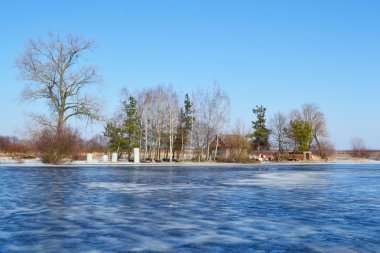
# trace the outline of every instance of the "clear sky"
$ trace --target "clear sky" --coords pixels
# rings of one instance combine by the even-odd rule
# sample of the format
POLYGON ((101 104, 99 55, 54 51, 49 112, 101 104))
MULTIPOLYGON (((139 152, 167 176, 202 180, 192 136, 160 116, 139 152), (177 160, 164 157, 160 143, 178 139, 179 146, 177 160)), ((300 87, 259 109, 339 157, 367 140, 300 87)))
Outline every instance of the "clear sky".
MULTIPOLYGON (((17 135, 27 124, 26 112, 41 110, 41 105, 19 103, 19 95, 24 85, 23 81, 18 79, 14 61, 23 50, 25 42, 30 38, 37 39, 46 35, 49 31, 61 33, 75 33, 96 41, 97 47, 90 60, 98 66, 105 83, 98 94, 105 102, 105 112, 113 113, 119 102, 122 86, 132 90, 144 87, 170 83, 181 92, 190 92, 199 87, 205 87, 217 79, 223 89, 229 93, 231 101, 231 120, 233 124, 240 117, 248 128, 253 117, 252 108, 257 104, 262 104, 268 108, 268 117, 280 110, 286 113, 308 102, 318 103, 326 115, 331 139, 339 149, 350 148, 350 138, 357 136, 362 137, 370 148, 380 148, 380 100, 380 1, 360 0, 355 1, 345 0, 273 0, 224 1, 220 0, 162 1, 157 0, 113 1, 100 0, 46 1, 9 0, 0 2, 0 102, 1 114, 0 135, 17 135)), ((95 126, 90 132, 101 132, 101 126, 95 126)))

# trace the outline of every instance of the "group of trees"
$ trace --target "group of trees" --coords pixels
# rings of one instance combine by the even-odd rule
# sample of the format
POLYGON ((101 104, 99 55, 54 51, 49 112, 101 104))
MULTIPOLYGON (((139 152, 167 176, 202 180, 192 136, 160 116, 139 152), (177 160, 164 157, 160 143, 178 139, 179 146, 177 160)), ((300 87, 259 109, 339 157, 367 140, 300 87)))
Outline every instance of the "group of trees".
POLYGON ((219 85, 215 82, 211 90, 200 90, 193 94, 191 99, 189 94, 185 94, 183 104, 180 104, 180 95, 170 85, 166 86, 159 85, 159 86, 138 91, 133 95, 129 94, 123 102, 122 110, 112 120, 107 121, 104 133, 110 140, 110 147, 112 151, 117 151, 119 158, 125 151, 129 156, 132 148, 139 147, 143 151, 145 159, 166 159, 170 161, 175 158, 179 159, 185 155, 185 147, 191 146, 197 150, 197 156, 198 160, 207 159, 211 159, 210 145, 212 140, 215 136, 219 136, 228 119, 229 107, 229 100, 227 94, 220 89, 219 85))
POLYGON ((281 112, 277 112, 269 119, 269 128, 266 127, 266 121, 265 116, 266 108, 262 106, 257 106, 253 110, 254 114, 256 114, 257 120, 252 122, 254 131, 252 135, 251 134, 253 147, 258 150, 261 148, 268 149, 271 143, 277 149, 279 159, 285 152, 294 151, 307 151, 312 150, 318 153, 320 157, 324 158, 330 155, 334 148, 327 138, 328 134, 326 124, 325 116, 317 104, 304 104, 300 110, 294 110, 288 115, 281 112))

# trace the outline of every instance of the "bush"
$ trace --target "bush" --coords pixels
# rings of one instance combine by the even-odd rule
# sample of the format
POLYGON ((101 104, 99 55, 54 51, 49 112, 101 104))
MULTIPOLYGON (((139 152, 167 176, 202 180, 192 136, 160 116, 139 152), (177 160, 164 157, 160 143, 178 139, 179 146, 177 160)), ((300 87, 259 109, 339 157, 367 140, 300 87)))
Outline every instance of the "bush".
POLYGON ((50 129, 44 129, 36 135, 35 140, 35 146, 41 157, 43 163, 59 164, 65 159, 69 158, 78 153, 79 153, 82 148, 82 141, 78 133, 74 130, 70 128, 66 128, 59 131, 54 130, 50 129))
POLYGON ((356 158, 369 158, 370 156, 370 152, 366 146, 364 140, 358 137, 354 137, 356 138, 351 139, 352 151, 352 156, 356 158))

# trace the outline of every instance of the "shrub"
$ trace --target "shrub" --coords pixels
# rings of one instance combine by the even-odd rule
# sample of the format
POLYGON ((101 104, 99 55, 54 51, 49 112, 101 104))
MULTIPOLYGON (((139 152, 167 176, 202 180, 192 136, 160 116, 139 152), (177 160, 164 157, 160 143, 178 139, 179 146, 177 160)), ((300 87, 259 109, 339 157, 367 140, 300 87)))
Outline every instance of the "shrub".
POLYGON ((70 128, 65 128, 59 131, 48 129, 44 129, 38 133, 35 138, 35 146, 41 157, 43 163, 59 164, 65 159, 71 157, 80 151, 82 147, 82 141, 78 133, 74 130, 70 128))
POLYGON ((370 153, 368 149, 365 144, 364 140, 358 137, 354 137, 356 138, 351 139, 352 152, 352 156, 356 158, 368 158, 370 157, 370 153))

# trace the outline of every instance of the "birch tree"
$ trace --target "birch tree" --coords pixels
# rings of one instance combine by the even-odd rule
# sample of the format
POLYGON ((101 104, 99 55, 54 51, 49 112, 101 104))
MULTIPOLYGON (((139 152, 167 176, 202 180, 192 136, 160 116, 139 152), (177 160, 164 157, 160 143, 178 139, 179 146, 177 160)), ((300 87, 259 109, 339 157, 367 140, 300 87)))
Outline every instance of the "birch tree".
POLYGON ((152 114, 153 114, 152 128, 154 132, 155 144, 155 158, 157 159, 161 159, 161 154, 162 134, 164 129, 165 123, 165 107, 164 103, 165 91, 163 86, 158 86, 156 89, 152 90, 153 94, 152 114))
POLYGON ((214 111, 212 117, 212 121, 214 122, 215 126, 214 126, 216 133, 216 143, 214 155, 214 160, 216 160, 217 152, 218 152, 219 140, 220 135, 224 127, 228 122, 229 121, 230 101, 228 96, 226 92, 222 91, 220 87, 217 82, 215 82, 213 88, 212 99, 212 103, 211 103, 214 111))
POLYGON ((166 123, 168 131, 169 143, 169 161, 172 161, 175 135, 175 128, 177 127, 178 123, 178 114, 180 106, 179 105, 178 95, 176 91, 171 87, 173 86, 167 86, 164 93, 163 102, 165 102, 165 114, 167 118, 166 123))
POLYGON ((153 130, 152 125, 152 120, 153 97, 152 90, 150 89, 145 89, 138 93, 138 95, 139 107, 141 115, 142 130, 143 134, 142 133, 144 144, 144 159, 151 158, 150 151, 152 145, 151 142, 153 138, 152 133, 153 130), (149 147, 149 152, 148 150, 149 147))
MULTIPOLYGON (((218 138, 225 125, 229 119, 229 108, 230 102, 227 93, 222 91, 217 81, 214 81, 212 89, 203 90, 201 89, 196 92, 195 95, 197 102, 197 106, 196 121, 203 122, 203 125, 206 126, 204 139, 206 151, 206 161, 211 159, 210 145, 214 137, 218 138)), ((217 152, 217 144, 215 152, 217 152)))
POLYGON ((206 112, 205 106, 208 104, 204 102, 205 96, 202 90, 197 90, 199 91, 194 92, 192 96, 193 106, 193 112, 192 129, 191 133, 192 143, 193 146, 196 150, 197 160, 200 161, 203 159, 203 154, 204 150, 207 146, 208 142, 208 138, 210 130, 210 126, 207 121, 206 112))

